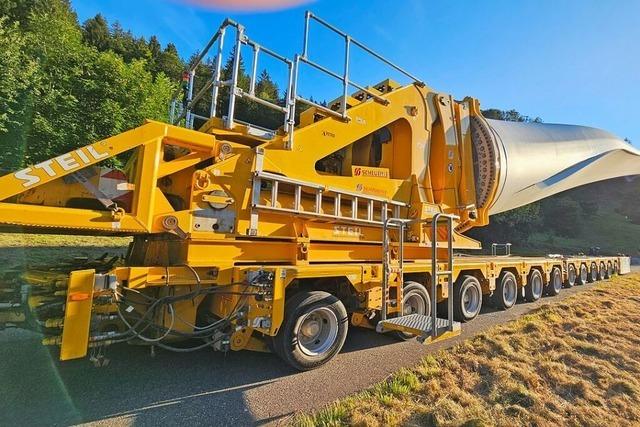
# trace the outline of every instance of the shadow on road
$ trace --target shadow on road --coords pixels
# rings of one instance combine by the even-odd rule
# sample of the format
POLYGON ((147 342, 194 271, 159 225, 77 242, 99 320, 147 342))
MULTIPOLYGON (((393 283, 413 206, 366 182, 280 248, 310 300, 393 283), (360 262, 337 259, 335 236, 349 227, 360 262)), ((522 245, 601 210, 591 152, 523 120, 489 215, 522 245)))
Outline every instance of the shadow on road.
POLYGON ((225 354, 204 351, 187 354, 160 352, 152 359, 147 348, 122 345, 109 349, 107 355, 111 360, 109 367, 95 368, 87 359, 62 363, 55 361, 56 354, 41 346, 34 334, 25 337, 12 331, 13 338, 1 340, 0 355, 0 380, 3 385, 3 396, 0 400, 0 411, 3 425, 36 425, 68 424, 117 417, 130 418, 136 424, 157 424, 176 419, 176 409, 185 416, 180 422, 198 421, 200 425, 210 415, 210 424, 226 424, 230 422, 244 424, 252 423, 254 419, 244 406, 243 391, 295 373, 272 355, 244 352, 225 354))
MULTIPOLYGON (((35 333, 11 330, 0 332, 0 382, 4 385, 0 408, 3 425, 37 425, 68 424, 118 418, 121 424, 127 420, 135 425, 156 425, 166 421, 210 425, 251 424, 257 421, 246 404, 244 393, 249 390, 297 373, 274 355, 247 351, 223 353, 202 351, 186 354, 157 351, 155 357, 151 357, 149 349, 144 347, 121 345, 108 348, 106 355, 110 360, 108 367, 96 368, 86 359, 61 363, 57 361, 57 351, 43 347, 35 333)), ((377 334, 373 331, 353 328, 350 333, 342 353, 347 353, 397 343, 395 339, 377 334)), ((260 423, 275 421, 279 416, 272 419, 260 419, 260 423)))

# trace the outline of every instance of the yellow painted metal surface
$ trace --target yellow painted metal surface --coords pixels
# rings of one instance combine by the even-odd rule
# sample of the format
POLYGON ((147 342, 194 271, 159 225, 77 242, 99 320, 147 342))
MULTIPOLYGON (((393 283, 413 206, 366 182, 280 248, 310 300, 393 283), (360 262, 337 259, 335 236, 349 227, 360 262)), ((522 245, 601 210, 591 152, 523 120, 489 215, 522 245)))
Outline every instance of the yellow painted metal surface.
POLYGON ((64 325, 61 344, 60 355, 60 360, 68 360, 83 357, 87 354, 89 339, 89 333, 93 302, 94 274, 95 270, 78 270, 71 273, 69 280, 69 284, 65 309, 64 325))
MULTIPOLYGON (((259 336, 276 336, 283 322, 287 290, 304 283, 309 288, 329 280, 347 284, 352 302, 351 324, 372 328, 370 319, 382 307, 382 232, 380 224, 384 217, 395 214, 390 207, 397 202, 399 217, 427 221, 441 211, 459 216, 452 238, 454 249, 480 249, 479 243, 461 234, 471 227, 487 224, 490 203, 477 207, 471 119, 482 120, 477 99, 467 98, 460 102, 422 85, 400 86, 387 80, 388 91, 380 94, 388 103, 350 99, 349 120, 321 116, 314 108, 303 113, 295 133, 295 145, 289 150, 288 136, 278 132, 271 141, 252 136, 245 124, 226 130, 219 118, 212 118, 198 131, 151 121, 137 128, 0 178, 0 228, 78 234, 135 235, 125 267, 117 267, 108 272, 118 279, 118 287, 152 295, 185 295, 197 286, 205 289, 233 284, 231 294, 214 294, 174 303, 172 310, 180 320, 173 328, 184 333, 193 330, 201 306, 214 316, 225 317, 240 303, 248 307, 242 325, 233 324, 230 349, 266 349, 259 336), (118 191, 130 192, 127 202, 94 193, 103 178, 93 175, 88 186, 74 178, 75 173, 127 152, 129 156, 118 191), (242 294, 248 274, 259 270, 273 272, 273 283, 267 298, 242 294), (280 184, 276 198, 273 183, 256 179, 265 172, 290 181, 280 184), (103 208, 94 202, 102 197, 103 208)), ((29 273, 24 280, 41 287, 56 284, 58 291, 67 291, 64 323, 52 318, 48 324, 63 328, 62 337, 46 341, 61 346, 61 360, 83 357, 87 352, 92 314, 113 315, 116 303, 94 307, 93 270, 79 270, 62 277, 40 272, 29 273)), ((484 294, 491 294, 503 269, 514 272, 520 286, 525 286, 532 267, 541 271, 546 284, 553 266, 560 267, 566 280, 566 264, 589 262, 593 258, 560 260, 545 258, 496 257, 462 257, 454 259, 453 280, 466 273, 479 277, 484 294)), ((404 277, 427 284, 430 279, 433 234, 429 226, 416 221, 406 232, 404 277)), ((444 275, 440 277, 437 289, 438 302, 449 297, 444 275)), ((171 312, 162 309, 155 320, 164 327, 170 327, 171 312)), ((393 274, 389 286, 399 295, 399 274, 393 274)), ((390 258, 397 263, 398 247, 392 243, 390 258)), ((601 257, 597 262, 621 264, 616 258, 601 257)), ((446 229, 436 229, 439 241, 446 240, 446 229)), ((49 300, 35 298, 29 302, 36 306, 49 300)), ((447 250, 441 244, 437 254, 442 259, 447 250)), ((497 188, 490 188, 489 200, 496 198, 497 188)), ((391 232, 393 242, 398 242, 397 232, 391 232)), ((399 308, 389 308, 390 315, 396 314, 399 308)))

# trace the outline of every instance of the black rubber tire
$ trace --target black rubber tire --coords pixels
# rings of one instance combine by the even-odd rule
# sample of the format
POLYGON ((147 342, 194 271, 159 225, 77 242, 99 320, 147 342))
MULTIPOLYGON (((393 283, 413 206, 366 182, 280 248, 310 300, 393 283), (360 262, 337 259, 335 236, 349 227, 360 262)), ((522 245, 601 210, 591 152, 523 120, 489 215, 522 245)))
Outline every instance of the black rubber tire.
POLYGON ((312 291, 310 292, 301 292, 293 296, 286 303, 283 324, 273 340, 273 347, 276 354, 292 367, 301 371, 307 371, 321 366, 326 363, 339 353, 343 346, 348 332, 348 315, 342 302, 336 297, 326 292, 320 291, 312 291), (305 315, 320 308, 326 308, 333 312, 337 319, 337 334, 333 343, 328 350, 319 355, 314 356, 303 353, 298 341, 299 319, 305 315))
POLYGON ((600 279, 598 280, 605 280, 607 277, 607 270, 606 266, 604 262, 601 262, 600 265, 598 278, 600 279))
POLYGON ((497 281, 496 288, 493 294, 492 300, 494 307, 500 310, 508 310, 514 306, 518 298, 518 286, 516 278, 514 274, 508 271, 502 272, 497 281), (516 288, 512 300, 505 296, 505 290, 513 285, 516 288))
POLYGON ((572 288, 576 283, 577 278, 577 274, 575 266, 573 264, 569 264, 567 267, 567 279, 566 279, 564 284, 565 288, 572 288))
POLYGON ((578 285, 584 285, 588 282, 589 274, 586 264, 582 264, 581 263, 579 272, 576 283, 578 285))
POLYGON ((526 301, 531 302, 537 301, 541 298, 544 291, 544 283, 542 275, 539 270, 532 269, 529 274, 527 278, 527 284, 525 287, 525 297, 526 301))
POLYGON ((612 278, 612 277, 614 273, 613 266, 611 262, 608 262, 607 265, 607 271, 606 278, 608 279, 612 278))
POLYGON ((562 273, 560 268, 556 266, 557 267, 553 267, 549 277, 549 282, 546 287, 546 291, 547 295, 552 296, 558 296, 563 286, 562 279, 562 273))
POLYGON ((278 349, 276 346, 275 341, 276 337, 275 336, 271 336, 265 335, 264 337, 264 341, 265 341, 270 352, 281 358, 283 358, 279 353, 278 349))
POLYGON ((454 319, 461 322, 468 322, 474 319, 480 312, 482 305, 482 289, 478 279, 470 275, 464 275, 459 278, 454 287, 453 304, 454 319), (474 310, 469 311, 464 308, 464 295, 468 292, 475 292, 478 299, 477 306, 474 310))
POLYGON ((592 283, 598 280, 598 268, 596 263, 592 262, 590 266, 588 278, 588 283, 592 283))
MULTIPOLYGON (((431 312, 431 300, 428 292, 426 288, 421 284, 417 282, 411 281, 405 281, 403 289, 403 301, 406 302, 411 295, 416 295, 422 298, 424 301, 426 309, 424 313, 421 313, 417 311, 408 313, 405 309, 404 311, 404 315, 411 314, 421 314, 429 316, 431 312)), ((415 337, 415 335, 409 334, 404 333, 399 331, 394 331, 392 334, 396 337, 401 340, 407 340, 415 337)), ((406 307, 404 303, 402 307, 406 307)))

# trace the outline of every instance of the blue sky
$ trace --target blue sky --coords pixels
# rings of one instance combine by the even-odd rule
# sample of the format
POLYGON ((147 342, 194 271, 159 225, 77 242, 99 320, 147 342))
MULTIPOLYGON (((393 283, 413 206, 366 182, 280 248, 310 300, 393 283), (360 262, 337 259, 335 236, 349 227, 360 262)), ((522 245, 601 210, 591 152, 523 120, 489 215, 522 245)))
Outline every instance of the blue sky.
MULTIPOLYGON (((177 0, 71 0, 81 21, 101 12, 110 22, 119 21, 123 27, 143 36, 157 35, 163 44, 174 42, 184 58, 201 48, 224 18, 229 16, 244 24, 250 38, 287 56, 292 56, 301 49, 304 10, 309 9, 415 74, 436 90, 453 94, 458 100, 468 95, 480 99, 483 108, 515 109, 526 115, 539 116, 546 122, 588 125, 605 129, 633 141, 635 146, 640 146, 640 121, 637 111, 640 100, 640 1, 564 0, 513 1, 501 0, 484 1, 356 0, 319 0, 301 7, 271 12, 241 13, 188 6, 177 0)), ((340 40, 314 26, 311 35, 310 57, 334 69, 340 69, 343 55, 340 40)), ((351 76, 357 83, 370 84, 394 73, 367 60, 355 51, 351 76)), ((330 101, 339 95, 339 87, 327 78, 316 78, 317 74, 305 73, 301 89, 303 94, 330 101)))

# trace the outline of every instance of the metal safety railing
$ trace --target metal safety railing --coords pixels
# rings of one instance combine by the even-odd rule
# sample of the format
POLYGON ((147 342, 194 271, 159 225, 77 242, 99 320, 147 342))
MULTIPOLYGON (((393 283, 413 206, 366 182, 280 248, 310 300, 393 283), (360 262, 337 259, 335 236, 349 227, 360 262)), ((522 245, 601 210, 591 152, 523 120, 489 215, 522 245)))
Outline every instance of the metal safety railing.
POLYGON ((296 72, 294 87, 294 94, 297 89, 298 74, 301 62, 306 64, 342 82, 343 90, 340 110, 337 112, 312 101, 306 99, 295 95, 295 100, 305 103, 329 114, 343 119, 348 121, 347 110, 347 103, 349 87, 351 86, 363 92, 373 99, 384 104, 388 104, 388 100, 378 94, 355 82, 350 77, 351 45, 356 46, 374 57, 412 80, 419 85, 424 86, 424 82, 419 79, 352 37, 348 34, 341 30, 309 11, 305 13, 305 21, 303 41, 303 49, 302 54, 297 54, 294 59, 296 72), (343 69, 342 74, 337 73, 315 62, 309 58, 309 43, 310 25, 313 20, 343 38, 345 43, 343 69))
POLYGON ((379 61, 409 78, 416 84, 425 86, 421 80, 326 21, 307 11, 305 17, 302 54, 295 54, 293 61, 257 43, 246 35, 244 26, 230 19, 226 19, 183 75, 183 85, 175 92, 170 105, 169 119, 171 124, 183 123, 186 128, 194 129, 194 119, 206 121, 217 116, 221 88, 226 87, 230 90, 226 116, 222 117, 225 129, 232 129, 236 123, 247 124, 271 134, 275 131, 244 122, 236 118, 236 102, 238 98, 243 98, 279 112, 283 113, 283 128, 288 137, 286 146, 289 150, 293 147, 296 107, 297 102, 313 107, 326 114, 344 120, 349 120, 347 112, 348 106, 349 88, 353 87, 361 92, 367 98, 386 104, 390 102, 380 93, 355 82, 350 76, 351 47, 356 46, 379 61), (342 82, 341 107, 336 111, 298 94, 298 86, 301 64, 306 64, 342 82), (310 28, 312 20, 345 39, 344 63, 342 72, 338 73, 316 62, 309 58, 310 28), (255 92, 259 59, 261 52, 285 64, 288 72, 286 92, 283 101, 284 105, 257 96, 255 92), (239 87, 241 52, 243 46, 249 46, 252 50, 252 64, 248 91, 239 87), (231 75, 226 80, 222 80, 222 66, 226 35, 229 28, 235 29, 231 75), (211 68, 211 76, 196 93, 194 93, 198 67, 202 65, 215 47, 215 59, 206 65, 211 68), (207 116, 197 114, 194 109, 206 96, 211 90, 211 101, 207 116))
POLYGON ((382 295, 381 320, 385 321, 388 316, 389 292, 389 281, 392 272, 391 263, 391 243, 389 232, 390 228, 396 228, 398 232, 398 241, 397 270, 399 282, 398 291, 396 302, 400 316, 403 316, 403 293, 402 289, 404 284, 404 234, 408 225, 418 222, 424 225, 431 225, 431 278, 428 290, 430 299, 431 337, 436 338, 443 332, 442 327, 447 331, 454 331, 453 304, 453 228, 454 221, 460 220, 458 216, 444 213, 436 213, 431 220, 415 220, 396 218, 385 218, 383 222, 382 249, 383 270, 382 283, 382 295), (445 325, 438 321, 437 311, 438 298, 437 290, 440 276, 446 276, 448 289, 447 312, 447 317, 445 325), (438 228, 443 222, 445 226, 447 237, 447 255, 445 261, 438 258, 439 239, 438 228), (439 270, 439 264, 444 261, 446 265, 444 270, 439 270))
POLYGON ((183 88, 182 102, 179 101, 181 89, 174 93, 170 109, 170 123, 175 124, 185 119, 185 127, 192 129, 196 118, 206 120, 216 117, 221 87, 229 87, 229 96, 227 113, 224 119, 225 128, 232 129, 236 120, 235 116, 236 102, 237 98, 244 98, 284 114, 283 124, 288 133, 292 133, 294 124, 292 113, 296 110, 287 104, 283 106, 268 100, 258 97, 255 92, 260 54, 263 53, 285 64, 288 70, 288 79, 287 94, 291 93, 293 82, 293 61, 257 43, 246 36, 244 27, 230 19, 226 19, 211 39, 185 72, 183 78, 186 84, 183 88), (225 37, 229 27, 234 28, 236 32, 233 53, 231 76, 228 80, 222 80, 222 66, 225 37), (251 47, 253 51, 252 64, 248 92, 239 87, 241 52, 244 45, 251 47), (195 95, 194 90, 197 70, 214 46, 217 46, 215 57, 212 67, 212 75, 199 90, 195 95), (211 89, 211 101, 208 118, 194 113, 194 108, 205 96, 211 89))
POLYGON ((498 250, 501 249, 505 252, 501 255, 504 256, 510 256, 512 244, 510 243, 492 243, 491 247, 492 251, 492 256, 498 256, 498 250))
POLYGON ((441 213, 436 213, 431 220, 432 234, 432 260, 431 258, 432 267, 431 290, 430 289, 431 299, 431 315, 433 328, 431 337, 436 338, 440 332, 436 329, 437 320, 437 288, 440 276, 446 276, 448 289, 447 308, 447 330, 452 332, 454 328, 453 309, 453 294, 454 290, 453 277, 453 223, 460 218, 456 215, 441 213), (439 262, 438 255, 438 248, 439 244, 438 237, 438 226, 440 222, 446 223, 447 239, 447 246, 446 269, 443 271, 439 271, 438 266, 439 262))

